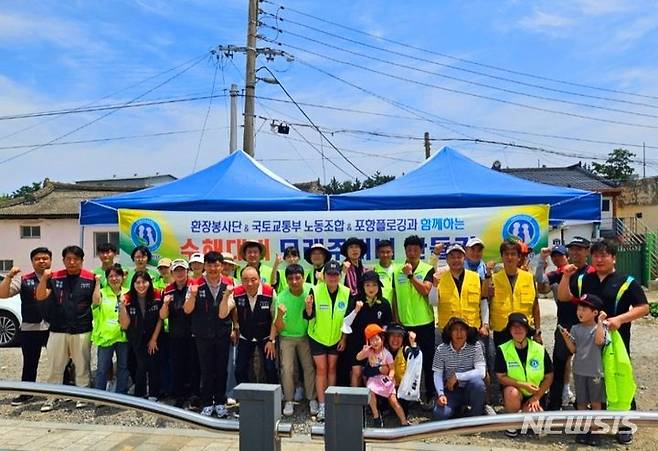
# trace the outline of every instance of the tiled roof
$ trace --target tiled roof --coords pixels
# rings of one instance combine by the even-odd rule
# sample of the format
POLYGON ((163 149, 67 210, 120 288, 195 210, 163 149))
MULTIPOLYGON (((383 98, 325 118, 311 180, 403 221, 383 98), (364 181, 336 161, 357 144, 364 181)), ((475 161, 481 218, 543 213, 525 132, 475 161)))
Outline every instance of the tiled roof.
POLYGON ((571 166, 563 167, 518 168, 500 168, 501 171, 517 177, 536 182, 585 190, 589 191, 611 193, 617 193, 621 191, 614 183, 599 176, 582 167, 579 163, 571 166))
POLYGON ((15 218, 79 218, 80 201, 136 190, 136 187, 111 187, 53 182, 46 179, 41 189, 28 196, 4 201, 0 201, 0 218, 8 219, 15 218))

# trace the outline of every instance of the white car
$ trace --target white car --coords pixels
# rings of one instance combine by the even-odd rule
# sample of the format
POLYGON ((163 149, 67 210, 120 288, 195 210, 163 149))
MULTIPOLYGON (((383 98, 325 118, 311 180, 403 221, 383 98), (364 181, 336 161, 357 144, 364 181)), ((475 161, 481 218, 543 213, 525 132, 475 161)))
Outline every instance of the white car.
MULTIPOLYGON (((21 304, 20 295, 18 294, 14 296, 6 299, 0 299, 0 347, 9 347, 15 345, 18 341, 19 337, 20 325, 22 320, 21 313, 21 304)), ((0 275, 0 282, 4 279, 4 275, 0 275)))

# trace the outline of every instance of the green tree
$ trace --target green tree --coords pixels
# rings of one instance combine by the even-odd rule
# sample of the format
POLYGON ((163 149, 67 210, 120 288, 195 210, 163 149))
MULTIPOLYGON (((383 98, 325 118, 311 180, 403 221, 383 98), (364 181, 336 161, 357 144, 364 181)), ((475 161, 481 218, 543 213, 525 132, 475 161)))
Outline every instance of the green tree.
POLYGON ((388 182, 396 178, 395 176, 387 175, 382 175, 378 170, 376 173, 368 177, 363 182, 357 178, 357 179, 353 181, 349 180, 340 182, 333 176, 329 183, 323 186, 323 188, 326 194, 338 194, 357 191, 364 189, 371 188, 388 182))
POLYGON ((591 167, 594 173, 614 182, 619 183, 627 181, 634 175, 634 170, 630 163, 636 155, 627 149, 617 148, 608 154, 608 157, 604 163, 592 162, 591 167))
POLYGON ((34 182, 30 185, 26 185, 22 186, 10 194, 4 194, 0 196, 0 200, 14 199, 20 197, 29 197, 35 192, 42 188, 42 184, 39 182, 34 182))

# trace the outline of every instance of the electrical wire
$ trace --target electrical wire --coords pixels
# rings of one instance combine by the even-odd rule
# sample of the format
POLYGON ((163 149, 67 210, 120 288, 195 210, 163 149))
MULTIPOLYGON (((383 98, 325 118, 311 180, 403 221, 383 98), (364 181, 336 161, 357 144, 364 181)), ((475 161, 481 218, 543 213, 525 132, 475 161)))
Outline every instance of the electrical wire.
MULTIPOLYGON (((38 145, 10 157, 0 160, 0 165, 7 163, 16 159, 34 152, 45 147, 46 145, 54 143, 83 129, 88 127, 113 114, 119 110, 114 109, 107 112, 100 116, 77 127, 51 140, 44 144, 38 145)), ((136 101, 175 79, 179 77, 200 63, 205 59, 205 55, 202 57, 197 59, 180 71, 141 94, 135 97, 125 104, 129 104, 136 101)))
POLYGON ((458 57, 445 53, 423 48, 399 41, 370 33, 362 30, 316 16, 294 8, 284 6, 270 0, 260 0, 264 3, 268 3, 278 7, 283 10, 291 11, 302 16, 306 17, 359 34, 367 36, 373 39, 397 45, 406 48, 460 62, 498 71, 535 79, 582 88, 649 99, 658 100, 658 96, 646 95, 622 90, 607 88, 544 76, 484 63, 462 57, 458 57))
MULTIPOLYGON (((208 119, 211 111, 213 98, 215 90, 216 81, 219 64, 219 62, 215 62, 215 68, 213 74, 211 91, 207 109, 206 114, 205 114, 201 131, 197 147, 193 166, 192 173, 196 172, 197 165, 202 143, 204 137, 208 119)), ((224 89, 226 88, 224 85, 224 89)))

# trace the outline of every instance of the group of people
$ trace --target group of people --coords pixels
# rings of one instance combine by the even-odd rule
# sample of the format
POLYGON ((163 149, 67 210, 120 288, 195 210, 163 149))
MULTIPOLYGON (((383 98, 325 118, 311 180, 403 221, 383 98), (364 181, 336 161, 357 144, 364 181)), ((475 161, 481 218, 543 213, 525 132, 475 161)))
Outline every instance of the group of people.
MULTIPOLYGON (((50 383, 61 383, 67 364, 74 363, 76 385, 157 399, 173 396, 176 406, 197 409, 205 416, 227 417, 234 385, 256 380, 282 384, 284 400, 283 415, 293 415, 295 403, 307 399, 310 414, 323 421, 325 389, 334 385, 368 387, 373 426, 383 426, 382 411, 391 408, 403 426, 408 424, 409 404, 417 400, 438 419, 491 414, 500 394, 505 412, 562 409, 573 370, 577 407, 598 409, 606 403, 600 350, 607 343, 607 331, 618 330, 629 353, 631 322, 649 313, 646 296, 636 280, 615 272, 616 244, 605 239, 592 243, 578 236, 565 246, 542 249, 534 275, 528 268, 529 249, 522 241, 511 238, 499 245, 502 266, 481 260, 485 244, 475 237, 463 244, 436 245, 427 262, 421 258, 426 248, 424 240, 414 234, 404 240, 404 256, 396 262, 391 241, 377 240, 377 264, 371 269, 362 262, 368 246, 362 239, 348 238, 341 247, 342 262, 334 260, 328 248, 318 243, 304 250, 305 270, 299 250, 291 246, 269 266, 264 260, 266 251, 260 241, 244 241, 238 252, 245 264, 241 267, 230 253, 193 254, 189 260, 161 258, 155 271, 147 267, 153 256, 145 245, 131 251, 132 269, 116 264, 117 249, 107 242, 97 248, 101 265, 92 271, 84 270, 84 250, 74 245, 62 250, 63 270, 51 271, 52 253, 46 248, 35 248, 30 255, 33 271, 25 273, 14 267, 0 285, 0 299, 20 293, 22 304, 23 381, 34 381, 42 345, 47 343, 50 383), (557 303, 558 321, 552 359, 543 346, 538 294, 552 291, 557 303), (423 396, 398 393, 409 377, 423 387, 423 396), (97 348, 95 379, 91 382, 90 355, 92 342, 97 348), (556 269, 546 273, 549 256, 556 269)), ((12 401, 15 406, 31 400, 24 394, 12 401)), ((579 440, 594 443, 596 436, 585 433, 579 440)), ((41 411, 53 410, 53 400, 46 400, 41 411)), ((626 443, 633 438, 628 432, 617 437, 626 443)))

